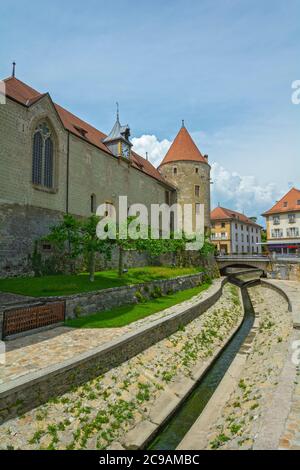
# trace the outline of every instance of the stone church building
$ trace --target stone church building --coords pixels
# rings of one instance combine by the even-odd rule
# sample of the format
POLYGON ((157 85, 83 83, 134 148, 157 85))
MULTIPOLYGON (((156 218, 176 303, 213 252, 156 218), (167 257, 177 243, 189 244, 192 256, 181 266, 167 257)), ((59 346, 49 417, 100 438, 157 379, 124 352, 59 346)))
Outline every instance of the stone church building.
MULTIPOLYGON (((48 233, 49 227, 53 225, 66 213, 81 217, 90 216, 101 203, 116 205, 120 195, 128 195, 128 204, 141 203, 150 208, 151 203, 192 203, 194 212, 199 211, 199 204, 205 204, 205 227, 210 227, 210 167, 206 156, 202 155, 183 125, 165 157, 157 170, 148 160, 132 151, 129 126, 121 126, 118 115, 115 125, 108 136, 52 101, 50 93, 40 93, 13 76, 4 80, 6 91, 6 104, 0 105, 0 276, 8 276, 28 272, 28 257, 33 251, 34 241, 48 233)), ((42 249, 48 250, 49 246, 45 245, 42 249)))

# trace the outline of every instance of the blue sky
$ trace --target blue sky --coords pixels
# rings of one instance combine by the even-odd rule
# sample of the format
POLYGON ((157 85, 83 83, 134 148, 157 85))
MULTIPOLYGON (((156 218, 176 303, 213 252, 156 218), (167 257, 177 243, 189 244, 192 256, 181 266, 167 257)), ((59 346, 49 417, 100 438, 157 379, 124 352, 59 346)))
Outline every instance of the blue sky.
POLYGON ((130 123, 136 149, 143 153, 148 150, 154 163, 158 162, 178 131, 182 117, 203 153, 208 153, 213 167, 212 202, 244 211, 249 215, 258 214, 269 206, 292 185, 300 187, 300 107, 291 103, 291 83, 300 78, 300 0, 251 0, 184 0, 133 0, 108 2, 103 0, 30 2, 21 0, 6 2, 0 0, 0 78, 10 75, 12 60, 17 61, 17 77, 41 91, 49 91, 54 100, 105 132, 112 127, 115 115, 115 101, 120 102, 121 121, 130 123))

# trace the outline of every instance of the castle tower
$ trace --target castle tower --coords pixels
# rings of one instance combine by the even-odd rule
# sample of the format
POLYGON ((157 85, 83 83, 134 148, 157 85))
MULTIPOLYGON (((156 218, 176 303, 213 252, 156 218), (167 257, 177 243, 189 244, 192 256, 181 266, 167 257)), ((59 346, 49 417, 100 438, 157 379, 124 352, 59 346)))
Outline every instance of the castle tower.
POLYGON ((183 122, 182 126, 171 146, 158 169, 167 181, 172 184, 177 188, 177 202, 180 204, 193 204, 193 231, 195 228, 195 217, 196 213, 199 209, 199 204, 204 204, 204 217, 205 233, 210 229, 210 172, 211 168, 209 164, 207 155, 203 156, 192 139, 183 122))

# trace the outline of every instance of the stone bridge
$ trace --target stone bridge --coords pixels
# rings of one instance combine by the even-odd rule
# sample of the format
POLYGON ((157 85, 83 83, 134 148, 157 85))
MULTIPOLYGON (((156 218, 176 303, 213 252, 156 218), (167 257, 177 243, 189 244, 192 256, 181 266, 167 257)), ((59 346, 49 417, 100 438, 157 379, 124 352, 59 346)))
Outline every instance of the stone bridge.
POLYGON ((293 256, 275 255, 218 255, 216 258, 221 274, 226 274, 231 271, 229 268, 254 268, 261 269, 265 276, 279 279, 300 280, 300 256, 298 255, 293 256))

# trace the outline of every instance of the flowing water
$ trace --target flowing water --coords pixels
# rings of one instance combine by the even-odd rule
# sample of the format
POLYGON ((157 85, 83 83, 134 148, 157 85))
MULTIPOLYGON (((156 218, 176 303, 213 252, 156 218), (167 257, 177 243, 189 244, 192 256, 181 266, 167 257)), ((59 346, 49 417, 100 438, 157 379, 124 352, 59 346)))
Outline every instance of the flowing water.
POLYGON ((246 286, 251 283, 243 283, 237 280, 236 284, 241 284, 242 295, 245 313, 243 321, 240 327, 233 337, 211 366, 204 376, 198 383, 190 394, 161 429, 157 435, 148 446, 148 450, 171 450, 175 449, 200 415, 221 381, 233 360, 240 349, 245 339, 253 326, 254 318, 254 312, 246 286))

